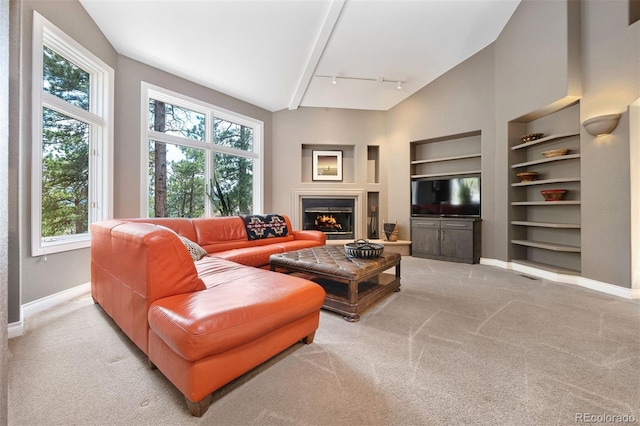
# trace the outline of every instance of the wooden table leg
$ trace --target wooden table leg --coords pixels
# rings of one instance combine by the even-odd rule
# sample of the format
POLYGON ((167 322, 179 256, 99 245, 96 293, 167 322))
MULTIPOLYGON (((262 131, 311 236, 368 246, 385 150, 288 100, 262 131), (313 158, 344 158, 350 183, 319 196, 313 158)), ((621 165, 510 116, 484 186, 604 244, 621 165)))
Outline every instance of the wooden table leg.
POLYGON ((358 282, 354 280, 350 280, 348 286, 348 303, 352 306, 356 306, 358 301, 358 282))
MULTIPOLYGON (((357 308, 358 298, 359 298, 358 289, 358 281, 350 280, 348 286, 348 302, 350 307, 357 308)), ((351 322, 355 322, 359 321, 360 317, 359 313, 352 313, 344 316, 343 318, 347 321, 351 322)))
POLYGON ((360 315, 356 313, 352 314, 348 314, 343 316, 343 319, 349 322, 358 322, 360 319, 360 315))

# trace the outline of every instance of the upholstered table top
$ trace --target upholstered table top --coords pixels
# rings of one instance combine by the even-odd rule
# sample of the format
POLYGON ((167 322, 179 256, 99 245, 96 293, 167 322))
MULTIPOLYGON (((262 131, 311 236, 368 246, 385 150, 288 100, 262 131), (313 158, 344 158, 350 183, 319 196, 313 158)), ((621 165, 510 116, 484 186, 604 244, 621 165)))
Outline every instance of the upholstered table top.
POLYGON ((347 257, 342 246, 327 245, 278 254, 270 255, 270 262, 272 267, 283 267, 291 270, 304 271, 311 273, 317 273, 342 279, 358 281, 367 276, 378 273, 399 264, 401 256, 397 253, 389 252, 383 252, 380 257, 364 259, 347 257))

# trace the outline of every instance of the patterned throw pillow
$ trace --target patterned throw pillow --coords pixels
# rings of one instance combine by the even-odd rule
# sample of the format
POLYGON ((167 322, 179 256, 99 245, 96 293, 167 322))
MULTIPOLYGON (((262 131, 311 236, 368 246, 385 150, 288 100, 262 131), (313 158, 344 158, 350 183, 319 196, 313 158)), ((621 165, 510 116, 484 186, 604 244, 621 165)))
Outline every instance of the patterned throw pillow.
POLYGON ((274 214, 269 214, 265 215, 253 215, 243 216, 243 218, 246 229, 248 240, 254 240, 273 237, 282 237, 288 235, 288 228, 285 220, 283 216, 274 214))
POLYGON ((207 255, 207 252, 200 246, 196 243, 182 236, 179 236, 182 241, 189 252, 193 260, 196 261, 207 255))

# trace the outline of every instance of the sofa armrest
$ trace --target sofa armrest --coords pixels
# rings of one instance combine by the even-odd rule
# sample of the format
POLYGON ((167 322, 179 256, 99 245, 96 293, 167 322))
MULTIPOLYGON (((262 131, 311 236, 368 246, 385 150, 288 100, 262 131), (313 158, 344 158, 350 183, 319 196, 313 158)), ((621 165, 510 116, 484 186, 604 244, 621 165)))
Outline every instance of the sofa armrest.
POLYGON ((323 232, 319 231, 311 230, 302 230, 300 231, 291 231, 291 235, 292 234, 296 240, 311 240, 319 242, 322 246, 326 244, 326 236, 323 232))
POLYGON ((93 298, 134 342, 146 353, 148 333, 147 312, 151 303, 158 299, 173 295, 201 290, 205 288, 203 281, 199 278, 193 260, 179 237, 170 229, 150 224, 113 221, 93 223, 91 229, 92 242, 91 253, 91 289, 93 298))

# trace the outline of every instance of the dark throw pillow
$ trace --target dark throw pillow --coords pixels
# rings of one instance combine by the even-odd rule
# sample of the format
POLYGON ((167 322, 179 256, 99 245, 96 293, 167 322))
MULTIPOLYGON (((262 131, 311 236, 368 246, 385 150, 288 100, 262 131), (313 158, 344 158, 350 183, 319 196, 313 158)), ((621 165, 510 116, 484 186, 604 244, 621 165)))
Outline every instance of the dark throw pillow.
POLYGON ((254 240, 266 238, 279 237, 288 236, 288 229, 285 218, 283 216, 274 214, 269 214, 267 215, 251 215, 243 216, 243 218, 247 234, 248 240, 254 240))

